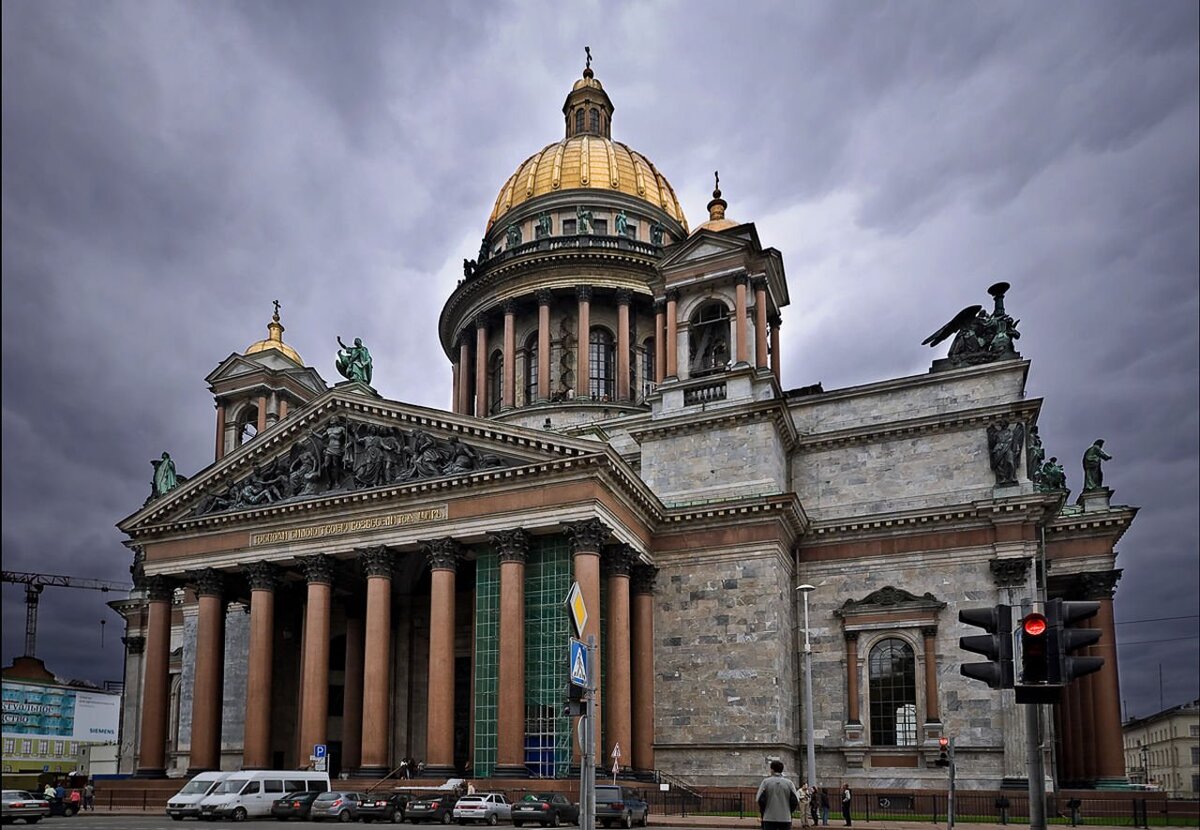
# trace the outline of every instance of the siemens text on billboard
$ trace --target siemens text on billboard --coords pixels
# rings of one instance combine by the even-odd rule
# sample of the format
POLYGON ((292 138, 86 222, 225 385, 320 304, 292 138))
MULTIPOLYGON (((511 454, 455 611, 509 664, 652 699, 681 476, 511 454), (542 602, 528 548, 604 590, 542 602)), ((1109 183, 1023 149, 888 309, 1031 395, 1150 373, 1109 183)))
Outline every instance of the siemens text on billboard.
POLYGON ((20 683, 5 681, 3 685, 3 734, 57 737, 84 742, 104 742, 116 740, 119 720, 120 695, 54 686, 20 683))

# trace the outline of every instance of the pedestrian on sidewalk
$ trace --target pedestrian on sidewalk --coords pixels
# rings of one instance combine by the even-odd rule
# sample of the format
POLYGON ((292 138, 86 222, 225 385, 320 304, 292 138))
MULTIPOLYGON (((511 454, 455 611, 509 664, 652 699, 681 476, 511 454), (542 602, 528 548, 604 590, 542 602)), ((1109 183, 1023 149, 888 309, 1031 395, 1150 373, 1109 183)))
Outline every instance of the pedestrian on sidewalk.
POLYGON ((83 796, 83 801, 84 809, 90 811, 94 811, 94 797, 95 789, 93 784, 89 781, 84 787, 83 796))
POLYGON ((770 762, 771 775, 763 779, 756 794, 756 799, 760 812, 762 830, 791 830, 792 812, 800 806, 800 796, 791 780, 783 776, 784 766, 781 760, 774 760, 770 762))
POLYGON ((848 783, 844 783, 842 789, 841 798, 842 796, 842 810, 846 828, 852 826, 851 813, 851 801, 852 795, 850 787, 848 783))
POLYGON ((811 818, 813 827, 818 826, 819 806, 819 793, 815 784, 810 784, 807 791, 809 814, 811 818))
POLYGON ((821 819, 822 826, 829 826, 830 801, 828 791, 826 787, 822 787, 820 791, 819 800, 821 819))

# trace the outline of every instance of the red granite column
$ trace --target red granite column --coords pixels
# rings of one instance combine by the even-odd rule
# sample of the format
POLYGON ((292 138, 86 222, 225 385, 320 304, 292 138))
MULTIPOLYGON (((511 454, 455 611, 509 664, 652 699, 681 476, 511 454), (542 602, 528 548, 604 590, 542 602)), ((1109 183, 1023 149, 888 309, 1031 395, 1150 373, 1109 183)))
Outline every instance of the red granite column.
POLYGON ((305 765, 316 744, 327 744, 327 723, 331 597, 335 560, 329 555, 313 555, 300 560, 307 579, 307 601, 305 613, 305 627, 301 674, 301 707, 299 729, 299 745, 301 765, 305 765))
POLYGON ((860 724, 859 679, 857 645, 858 631, 845 631, 847 684, 847 722, 851 724, 860 724))
POLYGON ((460 334, 459 375, 458 404, 458 413, 465 415, 471 415, 470 389, 471 375, 470 345, 470 335, 465 331, 460 334))
POLYGON ((618 401, 626 402, 630 400, 630 305, 632 301, 632 295, 630 291, 623 289, 617 291, 618 317, 617 355, 616 368, 617 373, 616 382, 616 396, 618 401))
POLYGON ((146 579, 147 601, 147 628, 139 752, 137 777, 150 778, 163 778, 166 773, 166 743, 169 707, 169 658, 171 642, 171 603, 175 586, 163 576, 152 576, 146 579))
POLYGON ((515 301, 506 301, 503 307, 504 316, 503 329, 503 386, 501 403, 503 407, 511 408, 515 406, 515 375, 516 355, 514 318, 516 307, 515 301))
POLYGON ((524 530, 516 529, 494 533, 490 539, 499 557, 500 585, 499 649, 497 724, 497 764, 495 773, 496 777, 527 777, 525 763, 525 597, 524 586, 526 558, 529 546, 529 536, 524 530))
POLYGON ((343 723, 342 768, 349 771, 358 770, 362 765, 362 738, 363 730, 365 622, 362 608, 353 606, 347 609, 346 635, 344 700, 342 718, 343 723))
POLYGON ((271 764, 270 739, 274 630, 274 605, 278 576, 276 566, 260 561, 242 567, 251 588, 250 612, 250 638, 247 666, 246 708, 244 734, 243 769, 269 769, 271 764))
POLYGON ((257 417, 256 434, 260 434, 266 431, 267 425, 267 397, 259 395, 257 405, 257 417))
POLYGON ((389 756, 390 719, 389 692, 391 673, 391 596, 393 565, 393 555, 384 545, 363 550, 359 555, 367 578, 361 746, 362 759, 361 772, 366 775, 383 775, 390 769, 389 756))
POLYGON ((1083 759, 1084 751, 1084 740, 1083 733, 1088 728, 1083 717, 1082 694, 1082 680, 1068 685, 1067 692, 1069 700, 1070 742, 1070 775, 1068 781, 1073 782, 1081 781, 1086 778, 1086 768, 1083 759))
POLYGON ((677 359, 678 355, 678 322, 677 317, 678 291, 672 290, 667 292, 666 320, 665 369, 667 378, 678 379, 677 359))
POLYGON ((488 403, 487 366, 488 359, 487 350, 487 316, 480 314, 475 319, 476 338, 475 355, 476 370, 475 375, 475 416, 482 418, 488 416, 488 403))
POLYGON ((609 536, 609 529, 597 518, 567 524, 566 528, 571 540, 575 581, 579 584, 588 616, 582 639, 586 643, 589 637, 593 637, 596 644, 596 650, 593 656, 594 662, 591 668, 596 689, 596 721, 594 725, 595 745, 598 758, 602 759, 602 737, 603 703, 602 650, 604 646, 600 637, 600 549, 609 536))
POLYGON ((592 287, 581 284, 576 290, 578 301, 578 322, 576 387, 575 391, 577 396, 585 397, 590 395, 590 371, 589 367, 590 335, 590 300, 592 296, 592 287))
POLYGON ((665 300, 654 300, 655 320, 654 338, 655 342, 655 376, 654 383, 661 384, 665 376, 666 366, 666 352, 667 336, 665 328, 665 300))
POLYGON ((225 420, 226 414, 224 405, 217 405, 216 410, 216 431, 215 454, 215 460, 219 460, 224 456, 225 440, 224 436, 225 430, 225 420))
POLYGON ((937 631, 936 627, 928 627, 921 629, 924 642, 925 696, 926 708, 926 723, 940 723, 937 676, 936 641, 937 631))
POLYGON ((551 396, 551 378, 550 355, 551 338, 550 321, 550 306, 553 294, 547 289, 541 289, 536 292, 536 297, 538 305, 538 378, 538 401, 548 401, 551 396))
POLYGON ((608 577, 608 606, 607 610, 608 634, 605 645, 608 655, 605 703, 605 715, 608 720, 608 746, 603 746, 605 763, 611 756, 614 746, 619 746, 622 752, 621 767, 631 765, 632 747, 632 698, 630 608, 630 573, 637 554, 624 544, 605 547, 605 561, 608 577))
POLYGON ((459 407, 461 386, 460 375, 460 361, 456 358, 452 363, 452 393, 451 410, 456 414, 461 414, 459 407))
POLYGON ((1098 585, 1092 595, 1098 599, 1101 607, 1091 623, 1102 632, 1100 640, 1091 648, 1093 653, 1105 659, 1104 665, 1093 677, 1093 706, 1091 731, 1096 732, 1097 752, 1097 777, 1108 782, 1127 780, 1124 760, 1123 735, 1121 727, 1119 687, 1115 626, 1112 607, 1112 595, 1120 571, 1114 571, 1106 574, 1096 574, 1098 585), (1106 578, 1112 581, 1104 584, 1106 578))
POLYGON ((749 342, 748 333, 748 309, 747 286, 748 278, 743 275, 735 279, 735 318, 736 354, 734 358, 734 363, 748 363, 749 342))
POLYGON ((446 538, 429 543, 423 547, 431 570, 431 586, 427 718, 426 777, 448 775, 454 771, 454 665, 456 568, 462 552, 459 544, 452 539, 446 538))
POLYGON ((278 419, 282 420, 286 418, 288 413, 288 402, 286 398, 280 397, 278 404, 279 406, 278 419))
POLYGON ((765 278, 759 278, 754 281, 755 299, 755 367, 760 370, 768 367, 767 334, 767 282, 765 278))
POLYGON ((189 762, 189 774, 220 769, 221 751, 222 694, 224 657, 225 607, 223 596, 223 575, 211 567, 189 574, 198 596, 198 610, 196 634, 196 647, 189 762))
POLYGON ((770 363, 772 372, 776 379, 777 383, 781 383, 781 372, 780 337, 781 317, 777 314, 770 319, 770 339, 771 343, 770 348, 770 363))
POLYGON ((638 770, 654 770, 654 656, 653 633, 654 584, 658 569, 651 566, 635 565, 632 574, 631 640, 633 685, 631 757, 627 761, 627 765, 638 770))

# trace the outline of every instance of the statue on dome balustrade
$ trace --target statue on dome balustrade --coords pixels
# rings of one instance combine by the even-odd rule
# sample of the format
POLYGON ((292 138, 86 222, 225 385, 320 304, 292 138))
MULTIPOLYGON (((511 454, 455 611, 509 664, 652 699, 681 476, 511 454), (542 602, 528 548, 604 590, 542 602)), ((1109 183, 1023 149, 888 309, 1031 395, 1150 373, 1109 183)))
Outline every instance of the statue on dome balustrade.
POLYGON ((662 247, 663 242, 665 227, 661 224, 655 221, 650 228, 650 238, 651 244, 662 247))
POLYGON ((514 223, 508 225, 506 229, 506 249, 510 250, 519 246, 522 242, 522 234, 521 227, 514 223))
POLYGON ((620 237, 624 237, 628 235, 628 222, 627 215, 623 209, 616 214, 614 222, 616 235, 620 237))
POLYGON ((535 239, 541 239, 551 236, 551 218, 547 212, 542 212, 537 217, 536 222, 535 239))
POLYGON ((576 233, 580 235, 592 234, 593 213, 590 209, 586 209, 582 206, 578 206, 576 215, 577 221, 576 233))

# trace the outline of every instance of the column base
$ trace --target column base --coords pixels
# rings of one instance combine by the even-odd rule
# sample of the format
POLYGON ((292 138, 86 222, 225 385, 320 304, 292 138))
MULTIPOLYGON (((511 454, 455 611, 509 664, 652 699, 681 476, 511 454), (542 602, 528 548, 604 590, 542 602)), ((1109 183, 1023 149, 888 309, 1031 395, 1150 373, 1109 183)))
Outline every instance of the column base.
POLYGON ((132 776, 132 778, 139 779, 163 779, 167 777, 166 768, 140 768, 132 776))
POLYGON ((372 765, 368 766, 364 765, 356 768, 353 772, 354 777, 371 778, 383 778, 392 770, 386 766, 382 766, 372 765))
POLYGON ((524 765, 498 764, 494 769, 491 777, 499 779, 526 779, 530 777, 529 771, 524 765))

